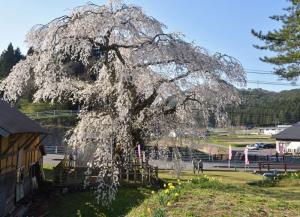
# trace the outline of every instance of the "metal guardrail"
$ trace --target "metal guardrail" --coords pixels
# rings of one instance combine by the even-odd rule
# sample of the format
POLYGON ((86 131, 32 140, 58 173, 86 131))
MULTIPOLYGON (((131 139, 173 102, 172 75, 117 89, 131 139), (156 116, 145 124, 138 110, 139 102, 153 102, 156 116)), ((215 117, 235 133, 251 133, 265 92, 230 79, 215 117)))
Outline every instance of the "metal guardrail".
MULTIPOLYGON (((154 150, 147 150, 143 152, 146 158, 154 160, 161 160, 172 161, 175 159, 181 159, 181 161, 185 161, 186 162, 194 160, 192 159, 195 158, 205 160, 207 161, 210 160, 210 156, 207 155, 207 154, 200 152, 196 152, 186 153, 179 150, 175 150, 164 152, 166 151, 154 150)), ((138 151, 137 152, 136 150, 135 155, 138 156, 138 151)))
POLYGON ((51 110, 49 111, 44 111, 29 113, 24 113, 28 116, 32 118, 38 118, 51 116, 49 117, 55 117, 71 115, 75 115, 79 113, 79 110, 51 110))
POLYGON ((66 153, 67 151, 67 149, 63 146, 44 146, 44 147, 46 154, 62 154, 62 155, 66 153))

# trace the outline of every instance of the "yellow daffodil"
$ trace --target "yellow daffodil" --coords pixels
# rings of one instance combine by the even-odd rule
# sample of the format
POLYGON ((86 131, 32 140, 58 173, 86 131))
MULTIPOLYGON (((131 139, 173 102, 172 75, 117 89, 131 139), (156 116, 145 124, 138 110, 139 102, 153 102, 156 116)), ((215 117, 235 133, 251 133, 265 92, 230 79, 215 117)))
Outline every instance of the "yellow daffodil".
POLYGON ((162 185, 165 187, 166 187, 166 184, 162 185))
POLYGON ((169 201, 167 204, 167 206, 171 206, 172 205, 169 201))
POLYGON ((175 196, 176 197, 180 196, 179 195, 176 191, 175 196))
POLYGON ((151 213, 151 209, 149 208, 147 208, 147 212, 150 213, 151 213))
POLYGON ((171 185, 170 188, 171 190, 175 189, 175 186, 171 185))
POLYGON ((153 194, 156 192, 152 191, 150 192, 153 194))
POLYGON ((167 194, 169 193, 169 189, 167 189, 164 191, 166 195, 167 194))

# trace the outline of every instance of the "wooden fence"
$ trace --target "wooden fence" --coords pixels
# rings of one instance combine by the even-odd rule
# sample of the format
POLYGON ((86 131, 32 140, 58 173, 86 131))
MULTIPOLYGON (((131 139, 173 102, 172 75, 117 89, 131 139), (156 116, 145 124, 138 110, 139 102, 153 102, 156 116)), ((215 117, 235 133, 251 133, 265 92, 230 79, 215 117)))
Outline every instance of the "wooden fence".
MULTIPOLYGON (((68 186, 79 187, 83 186, 85 179, 88 179, 91 186, 96 185, 96 178, 99 173, 99 168, 93 168, 90 175, 86 175, 87 167, 81 167, 75 166, 74 168, 69 160, 63 159, 54 169, 54 184, 57 186, 68 186)), ((142 165, 135 163, 128 170, 124 169, 120 169, 119 177, 120 179, 120 184, 132 183, 153 184, 157 183, 158 177, 158 168, 150 165, 146 163, 142 163, 142 165)))
POLYGON ((258 170, 261 171, 268 170, 266 171, 275 170, 285 170, 283 171, 292 170, 300 170, 300 164, 283 163, 277 163, 263 162, 259 162, 258 165, 258 170))

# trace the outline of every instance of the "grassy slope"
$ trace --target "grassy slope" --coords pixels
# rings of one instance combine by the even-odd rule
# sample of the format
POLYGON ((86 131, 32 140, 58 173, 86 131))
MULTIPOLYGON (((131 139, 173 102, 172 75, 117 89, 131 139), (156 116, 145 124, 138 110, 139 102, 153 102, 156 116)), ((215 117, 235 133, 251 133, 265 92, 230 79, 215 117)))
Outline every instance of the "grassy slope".
MULTIPOLYGON (((180 193, 179 200, 166 208, 167 216, 266 216, 296 216, 300 211, 300 183, 283 182, 277 187, 262 188, 257 186, 250 186, 246 183, 261 180, 262 177, 248 173, 238 172, 206 171, 205 174, 222 180, 220 184, 212 187, 206 187, 190 184, 185 186, 180 193)), ((132 217, 141 216, 145 213, 148 208, 154 209, 158 203, 155 195, 150 194, 153 189, 142 187, 140 188, 120 188, 117 199, 113 204, 112 209, 108 210, 98 206, 92 192, 84 192, 70 193, 58 196, 48 201, 50 213, 48 217, 79 216, 87 217, 108 216, 116 217, 121 216, 128 216, 132 217)), ((173 178, 170 171, 160 171, 159 176, 163 179, 169 182, 176 182, 177 180, 173 178)), ((183 181, 199 177, 189 172, 183 172, 181 179, 183 181)), ((48 180, 52 179, 51 173, 53 168, 49 165, 45 165, 45 175, 48 180)))
MULTIPOLYGON (((179 217, 188 216, 256 216, 297 216, 300 212, 300 194, 299 183, 295 186, 290 184, 279 187, 274 187, 264 188, 256 186, 251 186, 247 185, 247 182, 260 180, 262 178, 253 174, 234 172, 212 172, 214 171, 206 173, 210 176, 222 179, 221 183, 211 186, 201 186, 194 184, 189 184, 184 186, 180 193, 179 200, 166 207, 165 208, 167 216, 181 216, 179 217)), ((139 216, 148 208, 154 209, 158 202, 154 195, 140 206, 135 208, 127 216, 139 216)), ((166 178, 170 181, 174 181, 168 173, 163 173, 161 177, 166 178)), ((193 178, 193 174, 184 174, 183 178, 193 178)))
POLYGON ((262 135, 250 135, 236 134, 232 134, 234 135, 228 134, 230 135, 214 135, 210 136, 207 138, 207 142, 211 144, 224 145, 226 146, 231 145, 237 147, 243 147, 249 144, 253 144, 258 142, 261 143, 269 143, 273 144, 275 143, 275 139, 271 138, 270 136, 262 135))
POLYGON ((219 154, 223 153, 224 154, 228 153, 227 147, 230 145, 234 147, 244 147, 249 144, 262 143, 275 144, 275 139, 265 135, 240 134, 229 134, 225 135, 221 134, 213 134, 204 139, 205 138, 195 137, 191 136, 191 137, 178 138, 175 140, 171 138, 167 137, 162 138, 159 140, 153 140, 150 145, 157 145, 157 143, 164 146, 174 146, 176 143, 176 146, 182 146, 184 147, 189 146, 195 148, 197 148, 202 151, 208 152, 208 146, 211 144, 215 144, 218 150, 219 154))
POLYGON ((238 186, 232 187, 232 185, 222 185, 216 188, 197 188, 197 185, 193 185, 183 189, 180 200, 167 209, 167 215, 171 216, 242 216, 296 216, 300 211, 300 203, 296 201, 285 200, 280 194, 275 194, 269 195, 267 194, 273 191, 267 190, 260 190, 256 188, 250 187, 238 186))

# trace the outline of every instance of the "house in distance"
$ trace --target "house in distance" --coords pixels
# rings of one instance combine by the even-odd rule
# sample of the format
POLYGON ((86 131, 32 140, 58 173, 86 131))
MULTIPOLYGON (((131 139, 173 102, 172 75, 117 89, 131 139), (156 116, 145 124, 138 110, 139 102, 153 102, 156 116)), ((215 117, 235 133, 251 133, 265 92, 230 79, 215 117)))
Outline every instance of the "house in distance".
POLYGON ((12 215, 11 214, 19 202, 37 187, 42 179, 42 157, 44 153, 43 147, 41 143, 48 133, 37 123, 26 116, 15 108, 13 108, 7 103, 1 100, 0 101, 0 216, 12 215))
POLYGON ((276 142, 276 148, 277 152, 288 152, 294 154, 299 154, 300 152, 300 122, 297 122, 297 123, 282 131, 276 135, 275 134, 276 142))

